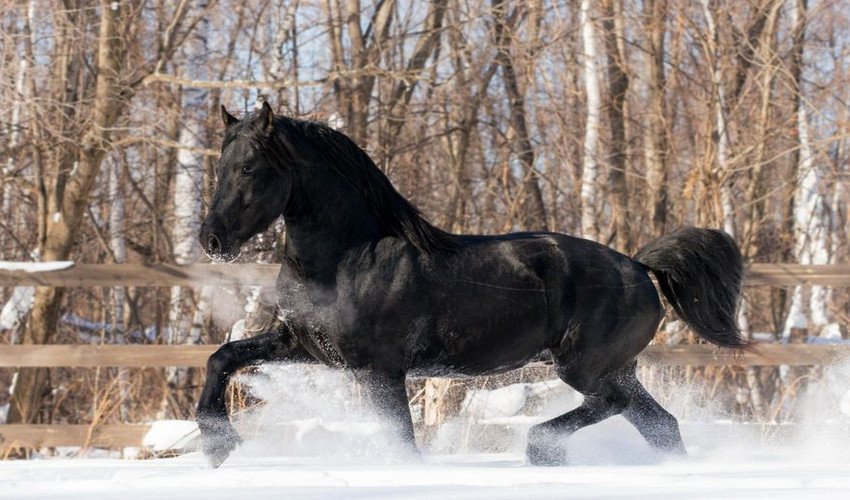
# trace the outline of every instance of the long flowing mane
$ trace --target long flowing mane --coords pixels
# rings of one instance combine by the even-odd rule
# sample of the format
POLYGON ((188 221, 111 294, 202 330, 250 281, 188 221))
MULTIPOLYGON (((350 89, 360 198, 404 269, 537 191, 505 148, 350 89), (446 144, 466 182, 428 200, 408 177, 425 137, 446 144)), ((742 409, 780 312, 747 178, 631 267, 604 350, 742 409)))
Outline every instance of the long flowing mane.
MULTIPOLYGON (((370 157, 347 136, 322 123, 284 118, 278 118, 299 132, 302 137, 308 142, 313 152, 365 197, 366 202, 385 234, 402 238, 421 251, 429 253, 456 248, 459 244, 458 236, 439 229, 427 221, 416 208, 395 189, 387 177, 375 164, 370 157)), ((282 131, 278 125, 277 132, 282 131)))

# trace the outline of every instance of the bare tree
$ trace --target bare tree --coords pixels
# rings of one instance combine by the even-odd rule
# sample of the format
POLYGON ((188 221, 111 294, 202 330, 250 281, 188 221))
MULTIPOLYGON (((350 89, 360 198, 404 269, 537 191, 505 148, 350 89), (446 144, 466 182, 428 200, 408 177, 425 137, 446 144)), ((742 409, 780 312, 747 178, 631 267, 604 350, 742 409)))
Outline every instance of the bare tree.
POLYGON ((629 207, 627 177, 628 143, 626 133, 627 119, 626 96, 629 86, 629 80, 626 67, 627 57, 625 49, 622 14, 622 2, 618 0, 606 0, 602 2, 604 15, 603 24, 608 72, 608 103, 607 108, 611 134, 611 146, 610 163, 608 179, 613 209, 614 228, 616 235, 616 247, 623 252, 630 252, 633 248, 629 218, 629 207))
POLYGON ((592 8, 592 2, 588 0, 582 0, 580 13, 583 45, 583 70, 587 104, 587 117, 585 127, 583 170, 581 184, 582 218, 582 236, 589 239, 599 240, 598 157, 599 133, 601 114, 601 85, 599 80, 598 59, 596 44, 596 31, 592 8))
POLYGON ((509 14, 503 0, 493 0, 493 15, 494 19, 493 38, 496 49, 496 60, 501 69, 502 79, 510 113, 509 125, 513 133, 513 148, 522 166, 521 174, 520 191, 517 196, 520 208, 520 227, 527 230, 546 230, 546 212, 536 170, 534 149, 530 138, 525 108, 525 100, 519 89, 519 84, 510 50, 513 38, 514 23, 522 16, 519 10, 509 14))
POLYGON ((644 3, 644 24, 648 38, 646 53, 643 58, 643 70, 647 93, 647 107, 648 111, 643 129, 644 156, 646 164, 649 193, 649 213, 653 236, 658 237, 666 231, 668 204, 668 177, 667 154, 668 144, 666 120, 667 116, 665 93, 666 80, 664 64, 667 9, 667 0, 649 0, 644 3))

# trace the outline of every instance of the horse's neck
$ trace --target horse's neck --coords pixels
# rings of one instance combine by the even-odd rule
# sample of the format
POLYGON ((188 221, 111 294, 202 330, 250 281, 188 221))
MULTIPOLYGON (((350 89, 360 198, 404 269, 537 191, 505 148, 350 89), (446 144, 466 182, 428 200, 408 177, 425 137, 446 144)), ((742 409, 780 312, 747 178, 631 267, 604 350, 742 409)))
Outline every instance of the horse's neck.
POLYGON ((286 255, 297 263, 304 277, 325 281, 334 277, 341 261, 351 249, 360 248, 380 237, 379 227, 374 217, 359 200, 346 199, 335 203, 316 203, 296 218, 285 218, 287 232, 286 255))

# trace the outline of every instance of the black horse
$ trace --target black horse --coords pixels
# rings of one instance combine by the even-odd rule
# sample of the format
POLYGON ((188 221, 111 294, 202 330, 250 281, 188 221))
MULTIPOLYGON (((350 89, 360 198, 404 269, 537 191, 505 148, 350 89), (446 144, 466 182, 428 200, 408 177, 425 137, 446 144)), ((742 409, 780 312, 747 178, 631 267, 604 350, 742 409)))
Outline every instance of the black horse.
POLYGON ((205 452, 217 467, 240 441, 229 421, 224 396, 229 377, 239 368, 263 362, 311 360, 352 371, 360 376, 371 398, 412 452, 416 450, 405 385, 405 375, 466 376, 493 374, 519 367, 549 352, 559 377, 586 397, 579 408, 530 429, 526 454, 532 464, 551 464, 564 462, 564 436, 620 413, 657 449, 670 453, 685 453, 677 421, 652 398, 635 376, 635 358, 653 338, 664 311, 649 272, 655 273, 661 291, 676 311, 702 338, 724 347, 744 347, 735 319, 742 277, 742 259, 737 245, 725 232, 686 227, 652 242, 630 258, 595 242, 555 233, 531 232, 493 236, 449 234, 431 225, 401 196, 363 150, 343 134, 323 124, 276 116, 267 103, 255 115, 240 121, 221 108, 226 129, 217 170, 218 188, 200 234, 201 244, 214 259, 233 260, 242 244, 282 215, 288 231, 276 291, 285 328, 224 345, 209 359, 207 379, 197 411, 205 452))

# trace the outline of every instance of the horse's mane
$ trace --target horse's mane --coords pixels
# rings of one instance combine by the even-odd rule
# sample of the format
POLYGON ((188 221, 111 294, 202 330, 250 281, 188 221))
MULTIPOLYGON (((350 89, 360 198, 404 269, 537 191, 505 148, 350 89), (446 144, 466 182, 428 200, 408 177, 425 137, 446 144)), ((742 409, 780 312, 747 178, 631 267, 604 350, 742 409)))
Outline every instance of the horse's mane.
MULTIPOLYGON (((322 123, 285 118, 276 118, 276 132, 286 134, 281 126, 295 128, 310 145, 315 153, 339 175, 363 195, 370 210, 376 218, 381 229, 385 234, 401 238, 420 250, 428 253, 456 248, 459 244, 458 236, 439 229, 427 221, 416 208, 395 189, 387 177, 375 164, 370 157, 347 136, 322 123)), ((292 143, 291 139, 288 135, 287 140, 292 143)))

